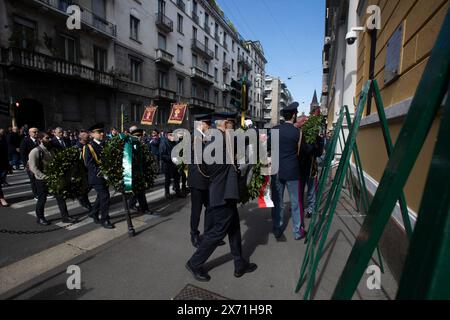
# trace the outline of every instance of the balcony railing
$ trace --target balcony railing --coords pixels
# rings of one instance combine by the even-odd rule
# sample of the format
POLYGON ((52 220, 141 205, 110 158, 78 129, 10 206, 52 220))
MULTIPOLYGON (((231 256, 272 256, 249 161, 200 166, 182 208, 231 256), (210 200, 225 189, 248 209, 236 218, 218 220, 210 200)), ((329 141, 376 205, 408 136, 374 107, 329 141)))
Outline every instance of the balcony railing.
POLYGON ((69 6, 74 4, 79 6, 81 10, 81 22, 98 31, 110 37, 116 37, 117 33, 116 25, 110 22, 84 7, 79 5, 77 1, 71 0, 32 0, 35 2, 46 6, 46 7, 54 10, 65 15, 68 15, 66 11, 69 6))
POLYGON ((248 71, 252 70, 252 66, 251 63, 250 63, 245 59, 243 58, 245 57, 239 56, 238 59, 238 64, 242 64, 246 70, 247 69, 248 71))
POLYGON ((162 49, 157 49, 155 50, 156 56, 156 62, 168 65, 173 66, 173 55, 167 52, 162 49))
POLYGON ((179 8, 184 12, 185 12, 185 5, 184 1, 180 0, 177 0, 176 3, 179 8))
POLYGON ((196 79, 201 80, 209 84, 212 84, 214 81, 214 77, 206 72, 195 66, 191 68, 191 76, 196 79))
POLYGON ((168 33, 173 31, 173 21, 162 13, 157 13, 156 16, 156 25, 162 30, 168 33))
POLYGON ((223 90, 224 92, 228 92, 231 91, 231 86, 225 83, 223 85, 223 90))
POLYGON ((202 43, 198 40, 196 39, 192 39, 192 50, 193 50, 203 55, 210 60, 214 59, 214 52, 208 48, 202 43))
POLYGON ((176 92, 162 88, 156 88, 155 92, 155 96, 159 98, 164 98, 166 99, 175 101, 176 99, 176 92))
POLYGON ((223 62, 223 70, 227 72, 229 72, 231 69, 231 65, 229 63, 225 62, 223 62))
POLYGON ((9 65, 13 65, 33 70, 51 73, 94 82, 98 84, 111 87, 115 87, 115 80, 113 75, 105 72, 99 71, 89 67, 39 53, 17 48, 10 48, 8 49, 2 49, 2 55, 1 62, 9 65))
POLYGON ((211 30, 208 24, 208 23, 205 22, 204 27, 205 31, 208 36, 211 34, 211 30))
POLYGON ((211 102, 201 99, 195 97, 191 97, 193 98, 190 98, 190 103, 191 105, 206 108, 213 109, 215 108, 215 104, 211 102))
POLYGON ((199 24, 199 17, 197 13, 193 11, 192 13, 192 17, 193 21, 197 24, 199 24))

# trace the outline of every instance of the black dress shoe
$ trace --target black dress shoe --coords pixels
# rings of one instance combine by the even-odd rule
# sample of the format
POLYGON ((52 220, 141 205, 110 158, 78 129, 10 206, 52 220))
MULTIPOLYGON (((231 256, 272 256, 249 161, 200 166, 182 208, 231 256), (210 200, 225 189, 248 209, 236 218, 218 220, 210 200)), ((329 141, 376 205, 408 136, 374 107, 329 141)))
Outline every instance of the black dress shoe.
POLYGON ((197 281, 203 282, 207 282, 211 280, 211 278, 206 271, 203 270, 203 268, 196 268, 198 269, 193 268, 191 264, 188 261, 186 264, 186 269, 191 272, 194 277, 197 281))
POLYGON ((37 222, 39 225, 45 226, 49 226, 51 223, 44 218, 40 219, 38 219, 37 222))
POLYGON ((247 263, 246 265, 238 270, 235 270, 234 275, 237 278, 239 278, 243 276, 244 274, 253 272, 257 269, 257 265, 253 263, 247 263))
POLYGON ((102 223, 102 227, 106 229, 113 229, 115 228, 113 224, 112 225, 110 221, 106 221, 102 223))
POLYGON ((62 220, 63 223, 73 223, 77 222, 77 219, 70 217, 63 217, 62 220))

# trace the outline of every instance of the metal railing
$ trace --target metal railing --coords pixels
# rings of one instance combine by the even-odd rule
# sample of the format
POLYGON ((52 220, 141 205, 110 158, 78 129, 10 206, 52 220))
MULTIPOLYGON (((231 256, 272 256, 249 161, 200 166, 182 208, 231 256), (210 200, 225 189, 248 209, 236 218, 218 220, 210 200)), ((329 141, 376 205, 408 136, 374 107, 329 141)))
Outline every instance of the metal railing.
POLYGON ((229 63, 225 62, 223 62, 223 70, 228 71, 232 70, 231 69, 231 65, 229 63))
POLYGON ((162 28, 169 32, 172 32, 173 30, 173 21, 162 13, 158 12, 157 14, 156 12, 156 24, 157 26, 162 28))
POLYGON ((34 2, 45 5, 63 14, 67 15, 67 8, 72 5, 76 5, 80 7, 81 11, 81 21, 85 24, 107 35, 112 37, 116 37, 117 33, 116 25, 112 23, 101 17, 95 13, 84 7, 79 5, 78 3, 72 0, 34 0, 34 2))
POLYGON ((202 43, 198 40, 196 39, 192 39, 192 49, 195 50, 196 50, 205 55, 209 58, 212 59, 214 58, 214 52, 208 48, 202 43))
POLYGON ((47 55, 18 48, 2 49, 2 62, 39 71, 55 73, 60 75, 83 79, 84 80, 88 80, 96 83, 102 85, 113 87, 115 86, 115 80, 113 75, 105 72, 99 71, 89 67, 57 58, 52 57, 47 55))
POLYGON ((168 98, 166 99, 175 100, 176 98, 176 92, 163 88, 159 87, 161 88, 156 88, 155 93, 156 96, 159 97, 168 98))
POLYGON ((238 59, 238 63, 242 64, 247 70, 252 70, 252 66, 243 56, 239 56, 238 59))
POLYGON ((197 13, 193 11, 192 12, 192 17, 193 21, 197 24, 199 24, 199 17, 197 13))
POLYGON ((185 5, 184 1, 180 0, 177 0, 176 3, 179 8, 184 12, 185 12, 185 5))

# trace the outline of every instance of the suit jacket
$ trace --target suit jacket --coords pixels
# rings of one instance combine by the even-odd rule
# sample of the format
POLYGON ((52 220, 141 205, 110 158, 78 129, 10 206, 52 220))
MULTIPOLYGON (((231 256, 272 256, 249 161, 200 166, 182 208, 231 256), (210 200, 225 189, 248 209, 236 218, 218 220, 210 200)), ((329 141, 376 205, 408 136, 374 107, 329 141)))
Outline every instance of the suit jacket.
POLYGON ((58 151, 64 149, 71 146, 69 145, 66 140, 63 139, 65 138, 60 139, 64 142, 65 146, 61 145, 59 141, 56 137, 53 137, 51 141, 52 144, 54 148, 58 151))
POLYGON ((28 163, 29 159, 29 155, 31 151, 39 145, 38 141, 34 142, 33 141, 28 135, 22 142, 20 148, 20 152, 22 161, 25 166, 28 163))
MULTIPOLYGON (((235 166, 226 163, 227 156, 226 153, 225 134, 222 135, 224 136, 223 143, 223 157, 225 164, 219 164, 205 165, 206 173, 210 176, 209 183, 209 195, 210 207, 216 207, 226 205, 230 201, 236 202, 240 199, 239 190, 239 176, 235 166)), ((215 143, 212 141, 208 143, 215 143)))
MULTIPOLYGON (((206 175, 205 169, 201 162, 202 155, 197 154, 196 156, 194 146, 191 153, 192 157, 191 158, 191 164, 189 165, 188 184, 189 188, 194 188, 200 190, 208 190, 209 186, 209 179, 206 175), (194 158, 197 157, 197 160, 194 158)), ((202 140, 202 154, 206 144, 202 140)), ((194 144, 192 145, 195 146, 195 140, 200 138, 195 136, 193 138, 194 144)))
MULTIPOLYGON (((96 161, 94 156, 91 152, 89 147, 87 145, 83 147, 84 155, 84 162, 86 167, 88 171, 88 180, 90 185, 105 185, 106 181, 102 175, 99 165, 96 161)), ((98 160, 99 160, 104 146, 104 141, 100 145, 93 141, 88 144, 92 146, 95 153, 98 160)))

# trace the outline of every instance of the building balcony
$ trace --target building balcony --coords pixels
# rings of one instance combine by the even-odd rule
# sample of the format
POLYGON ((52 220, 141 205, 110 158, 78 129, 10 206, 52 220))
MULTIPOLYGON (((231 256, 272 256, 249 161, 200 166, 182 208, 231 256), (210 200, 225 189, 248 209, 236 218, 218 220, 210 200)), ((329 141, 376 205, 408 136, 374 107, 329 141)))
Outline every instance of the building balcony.
POLYGON ((156 49, 155 52, 156 63, 162 64, 170 67, 174 65, 173 60, 173 55, 169 53, 164 50, 160 49, 156 49))
POLYGON ((157 13, 156 16, 156 26, 162 31, 168 33, 173 32, 173 21, 162 13, 157 13))
POLYGON ((205 21, 204 27, 205 31, 207 34, 208 35, 210 35, 211 31, 209 26, 205 21))
POLYGON ((197 80, 206 84, 212 85, 214 82, 214 77, 206 72, 197 67, 192 67, 191 70, 191 77, 196 80, 197 80))
POLYGON ((245 69, 249 71, 253 70, 252 69, 252 66, 250 62, 249 62, 241 56, 238 59, 238 64, 241 64, 244 68, 245 69))
POLYGON ((197 24, 199 24, 199 17, 197 13, 193 11, 192 13, 192 17, 193 21, 197 24))
POLYGON ((231 70, 231 65, 228 63, 227 62, 223 62, 223 71, 228 72, 231 70))
POLYGON ((206 58, 210 60, 214 59, 214 52, 208 48, 202 43, 198 40, 196 39, 192 39, 192 50, 197 53, 202 55, 206 58))
POLYGON ((185 12, 185 6, 186 8, 184 1, 182 0, 177 0, 176 3, 177 6, 184 12, 185 12))
POLYGON ((95 13, 84 7, 79 5, 77 1, 71 0, 31 0, 36 4, 42 7, 46 11, 52 11, 63 15, 67 17, 69 16, 66 11, 69 6, 73 4, 78 5, 81 10, 81 22, 92 30, 110 38, 115 38, 117 34, 117 30, 116 25, 101 17, 95 13))
POLYGON ((164 99, 172 101, 176 101, 176 96, 177 96, 176 92, 163 88, 160 87, 155 89, 155 97, 158 99, 164 99))
POLYGON ((110 87, 115 87, 115 77, 110 73, 99 71, 89 67, 39 53, 17 48, 11 48, 7 49, 2 49, 0 62, 11 67, 18 67, 30 70, 58 75, 75 79, 90 81, 99 85, 110 87))
POLYGON ((215 104, 211 102, 194 97, 191 97, 189 103, 190 101, 190 105, 196 107, 206 108, 214 110, 215 108, 215 104))
POLYGON ((227 92, 231 91, 231 86, 225 83, 222 85, 222 88, 223 92, 227 92))
POLYGON ((264 116, 264 120, 267 121, 273 120, 272 119, 272 118, 270 114, 265 114, 264 116))

